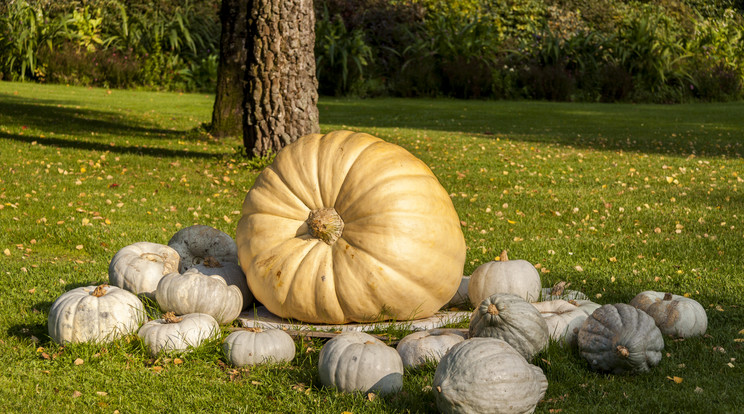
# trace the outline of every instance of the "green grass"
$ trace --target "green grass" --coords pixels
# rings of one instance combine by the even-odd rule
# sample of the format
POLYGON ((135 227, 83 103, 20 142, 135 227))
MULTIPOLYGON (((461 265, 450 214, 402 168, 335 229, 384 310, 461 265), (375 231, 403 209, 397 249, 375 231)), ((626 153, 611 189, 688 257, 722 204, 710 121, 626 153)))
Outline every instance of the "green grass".
MULTIPOLYGON (((690 295, 706 308, 709 320, 708 336, 680 341, 667 339, 664 359, 651 373, 635 376, 615 376, 592 373, 576 352, 553 345, 533 360, 546 372, 550 386, 537 412, 738 412, 744 404, 742 364, 744 273, 744 160, 744 103, 661 106, 391 99, 357 100, 320 99, 322 131, 344 128, 368 132, 403 146, 426 162, 451 194, 461 219, 468 247, 465 275, 508 248, 510 257, 526 259, 539 266, 544 287, 565 279, 600 303, 627 302, 639 291, 651 289, 690 295)), ((241 203, 257 174, 237 153, 238 139, 214 140, 198 128, 211 116, 212 96, 96 89, 1 82, 0 91, 0 411, 9 412, 256 412, 364 412, 435 411, 433 395, 426 389, 433 377, 433 365, 405 373, 405 392, 369 401, 364 395, 342 394, 321 387, 317 375, 318 341, 298 341, 297 358, 290 364, 240 369, 225 366, 218 339, 174 362, 173 356, 152 360, 135 337, 104 345, 57 346, 47 337, 47 312, 57 296, 74 287, 106 282, 108 262, 117 250, 136 241, 166 242, 180 227, 206 223, 234 236, 241 203)))

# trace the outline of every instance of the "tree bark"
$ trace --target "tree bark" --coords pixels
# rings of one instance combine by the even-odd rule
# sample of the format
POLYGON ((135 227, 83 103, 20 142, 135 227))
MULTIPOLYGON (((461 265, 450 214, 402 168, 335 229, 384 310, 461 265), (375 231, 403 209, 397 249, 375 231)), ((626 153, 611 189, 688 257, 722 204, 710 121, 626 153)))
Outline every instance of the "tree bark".
POLYGON ((314 31, 315 19, 312 0, 247 0, 248 5, 246 47, 247 53, 244 94, 243 140, 246 151, 262 157, 277 150, 307 134, 319 132, 319 126, 317 82, 315 71, 314 47, 315 37, 314 31))
POLYGON ((220 43, 220 57, 217 84, 216 97, 213 110, 211 134, 216 137, 233 136, 242 136, 243 128, 244 80, 247 53, 246 49, 248 4, 247 0, 222 0, 220 19, 222 25, 220 43))

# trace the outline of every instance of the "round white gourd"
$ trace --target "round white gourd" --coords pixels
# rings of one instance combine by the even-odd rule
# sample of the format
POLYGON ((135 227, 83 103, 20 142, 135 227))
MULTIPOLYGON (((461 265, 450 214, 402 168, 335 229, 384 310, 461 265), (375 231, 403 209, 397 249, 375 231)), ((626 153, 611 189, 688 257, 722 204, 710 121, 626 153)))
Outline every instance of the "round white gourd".
POLYGON ((198 313, 177 316, 172 312, 168 312, 161 318, 146 323, 139 329, 138 334, 148 348, 151 355, 155 356, 162 351, 184 351, 192 347, 197 347, 206 340, 215 337, 219 332, 219 326, 216 320, 210 315, 198 313))
POLYGON ((539 274, 532 264, 525 260, 509 260, 505 251, 501 253, 500 261, 493 261, 482 264, 474 271, 470 278, 468 290, 469 300, 476 306, 491 295, 498 293, 507 293, 516 295, 529 302, 538 300, 541 292, 541 283, 539 274))
POLYGON ((282 330, 278 329, 272 329, 264 330, 260 328, 249 328, 246 329, 234 331, 227 336, 223 343, 223 350, 228 361, 233 365, 238 367, 273 362, 291 361, 295 356, 296 349, 294 341, 289 334, 282 330))
POLYGON ((130 292, 114 286, 101 285, 95 286, 79 287, 64 293, 54 301, 50 309, 48 319, 48 328, 50 337, 58 344, 86 342, 107 342, 135 332, 146 318, 143 304, 137 296, 130 292))
POLYGON ((121 249, 115 254, 110 263, 108 272, 110 285, 122 288, 135 294, 140 294, 155 300, 155 291, 160 280, 165 275, 177 271, 180 258, 175 250, 165 245, 147 242, 137 242, 121 249))

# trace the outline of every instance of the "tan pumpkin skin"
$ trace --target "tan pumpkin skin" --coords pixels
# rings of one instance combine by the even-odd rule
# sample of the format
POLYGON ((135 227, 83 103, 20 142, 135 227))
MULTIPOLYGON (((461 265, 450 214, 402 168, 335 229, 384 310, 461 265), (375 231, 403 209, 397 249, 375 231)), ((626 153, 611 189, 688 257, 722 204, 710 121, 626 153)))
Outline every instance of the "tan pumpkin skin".
MULTIPOLYGON (((325 135, 315 134, 304 137, 284 148, 272 164, 261 173, 245 198, 236 238, 239 260, 254 296, 274 314, 313 323, 341 323, 392 318, 403 320, 431 316, 455 294, 461 279, 465 257, 465 244, 458 217, 449 196, 428 167, 401 147, 363 133, 337 131, 325 135), (322 210, 344 221, 335 236, 325 241, 312 234, 322 225, 308 223, 311 213, 322 210)), ((339 225, 325 221, 330 227, 339 225)))

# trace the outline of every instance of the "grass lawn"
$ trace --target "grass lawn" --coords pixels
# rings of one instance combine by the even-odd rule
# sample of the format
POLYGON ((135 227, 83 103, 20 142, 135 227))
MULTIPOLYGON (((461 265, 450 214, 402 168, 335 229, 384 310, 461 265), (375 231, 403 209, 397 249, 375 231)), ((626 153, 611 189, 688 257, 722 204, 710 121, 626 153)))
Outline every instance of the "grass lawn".
MULTIPOLYGON (((544 287, 564 280, 599 303, 627 302, 643 289, 690 295, 706 308, 710 325, 706 337, 683 340, 665 339, 665 354, 659 366, 643 376, 617 376, 592 373, 576 351, 553 344, 533 360, 548 376, 549 388, 536 412, 739 412, 744 403, 744 351, 744 259, 744 104, 628 105, 392 99, 350 100, 323 98, 319 105, 323 132, 344 128, 367 132, 403 146, 430 166, 454 200, 468 247, 465 275, 508 248, 510 258, 524 258, 539 267, 544 287)), ((135 336, 105 345, 55 345, 46 334, 49 306, 60 294, 75 287, 107 282, 108 263, 118 249, 138 241, 166 243, 178 229, 194 224, 212 225, 234 236, 242 200, 258 174, 236 151, 238 139, 214 140, 197 129, 211 118, 212 96, 128 91, 0 82, 0 412, 325 412, 365 412, 436 411, 430 388, 435 366, 405 372, 403 393, 369 400, 365 395, 341 394, 320 386, 316 367, 321 341, 299 341, 294 362, 239 370, 225 365, 218 339, 189 354, 151 359, 135 336)))

